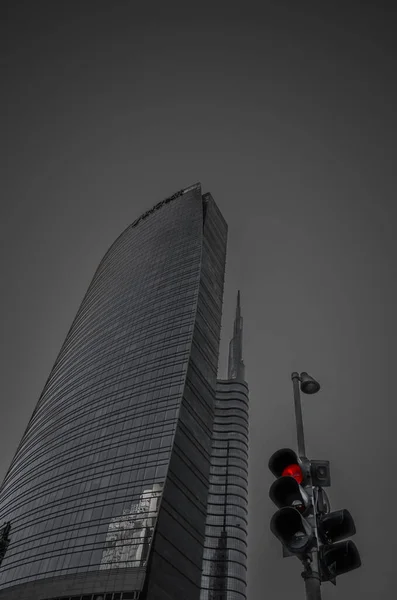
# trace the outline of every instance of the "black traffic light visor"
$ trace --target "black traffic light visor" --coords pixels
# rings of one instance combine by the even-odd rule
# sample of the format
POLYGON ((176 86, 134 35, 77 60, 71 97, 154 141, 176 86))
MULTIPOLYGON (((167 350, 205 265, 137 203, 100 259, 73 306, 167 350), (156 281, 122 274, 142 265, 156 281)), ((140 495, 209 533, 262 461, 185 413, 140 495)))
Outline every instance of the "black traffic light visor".
POLYGON ((340 575, 351 571, 361 566, 361 561, 357 546, 350 540, 348 540, 328 546, 322 546, 320 550, 320 562, 322 574, 320 579, 323 581, 327 581, 340 575))
POLYGON ((275 503, 277 507, 281 508, 295 505, 300 512, 304 512, 309 505, 310 507, 310 499, 308 495, 302 487, 297 482, 293 477, 285 476, 274 481, 269 491, 269 498, 275 503))
POLYGON ((318 524, 318 529, 320 537, 324 543, 330 543, 337 542, 356 533, 356 529, 354 521, 349 511, 345 509, 331 512, 321 517, 318 524))
POLYGON ((301 514, 294 508, 290 507, 286 507, 277 511, 271 520, 270 527, 272 532, 282 543, 286 547, 288 551, 294 554, 301 554, 307 551, 312 545, 314 538, 314 534, 311 526, 301 514))
POLYGON ((285 468, 290 465, 295 464, 299 464, 298 458, 296 453, 292 450, 288 448, 284 448, 277 451, 270 457, 269 461, 268 466, 270 470, 276 477, 280 477, 285 468))

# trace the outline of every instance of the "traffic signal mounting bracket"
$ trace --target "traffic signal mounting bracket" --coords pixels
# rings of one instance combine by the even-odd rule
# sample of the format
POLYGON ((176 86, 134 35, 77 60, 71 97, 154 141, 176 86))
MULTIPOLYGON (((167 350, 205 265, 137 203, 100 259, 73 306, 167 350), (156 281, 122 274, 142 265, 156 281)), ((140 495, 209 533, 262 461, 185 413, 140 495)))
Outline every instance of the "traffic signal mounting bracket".
POLYGON ((310 460, 311 470, 311 475, 312 485, 316 487, 330 487, 331 483, 330 470, 330 462, 327 460, 310 460))

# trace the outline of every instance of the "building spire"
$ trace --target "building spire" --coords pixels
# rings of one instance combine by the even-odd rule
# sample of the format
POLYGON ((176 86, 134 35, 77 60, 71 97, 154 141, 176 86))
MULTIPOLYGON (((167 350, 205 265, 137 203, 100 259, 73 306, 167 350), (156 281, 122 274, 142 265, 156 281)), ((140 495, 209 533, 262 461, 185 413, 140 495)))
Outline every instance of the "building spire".
POLYGON ((229 347, 228 375, 228 379, 236 379, 240 381, 244 381, 245 375, 245 368, 242 356, 243 334, 243 319, 241 315, 240 294, 238 290, 237 297, 236 316, 235 316, 233 336, 230 342, 229 347))

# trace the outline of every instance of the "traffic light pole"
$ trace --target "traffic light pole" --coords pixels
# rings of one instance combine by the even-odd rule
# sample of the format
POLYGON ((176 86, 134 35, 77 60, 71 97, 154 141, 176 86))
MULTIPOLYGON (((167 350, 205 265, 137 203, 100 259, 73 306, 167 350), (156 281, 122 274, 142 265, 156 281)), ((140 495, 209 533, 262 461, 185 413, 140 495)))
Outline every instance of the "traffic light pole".
POLYGON ((331 511, 328 497, 322 488, 331 486, 329 460, 309 460, 306 456, 301 400, 301 392, 309 395, 317 393, 320 389, 320 384, 306 372, 299 373, 293 372, 291 376, 293 386, 298 448, 298 453, 290 448, 282 448, 273 453, 268 462, 269 469, 276 478, 269 490, 269 496, 278 509, 270 521, 270 530, 281 542, 284 556, 296 556, 303 565, 302 576, 305 582, 306 600, 321 600, 321 583, 330 582, 335 586, 337 577, 361 566, 361 559, 357 548, 353 541, 344 539, 355 534, 356 530, 352 516, 347 509, 331 511))
MULTIPOLYGON (((318 536, 317 527, 316 504, 317 499, 313 497, 313 488, 311 484, 311 474, 308 472, 307 480, 309 485, 305 487, 306 492, 310 495, 313 509, 313 523, 316 539, 316 547, 311 550, 311 560, 309 559, 304 563, 305 567, 302 576, 305 582, 306 600, 321 600, 321 583, 319 571, 318 550, 318 536)), ((300 377, 297 372, 293 372, 291 377, 293 384, 294 400, 296 424, 298 451, 299 458, 303 459, 307 463, 305 447, 304 433, 302 412, 300 392, 300 377)))
POLYGON ((302 411, 301 405, 300 388, 300 377, 297 372, 293 372, 291 376, 293 383, 294 401, 295 409, 296 427, 297 433, 298 455, 301 458, 306 458, 305 444, 302 411))

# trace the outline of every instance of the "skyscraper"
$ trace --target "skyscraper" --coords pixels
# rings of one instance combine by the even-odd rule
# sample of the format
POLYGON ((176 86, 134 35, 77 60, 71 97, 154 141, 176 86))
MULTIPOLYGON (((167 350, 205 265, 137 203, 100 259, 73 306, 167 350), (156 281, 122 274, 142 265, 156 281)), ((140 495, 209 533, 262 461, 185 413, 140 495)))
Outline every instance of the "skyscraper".
POLYGON ((240 292, 238 292, 233 336, 229 346, 228 380, 217 380, 211 460, 205 543, 203 563, 201 600, 246 600, 247 569, 248 481, 248 387, 245 381, 245 369, 242 356, 243 342, 243 320, 241 315, 240 292))
MULTIPOLYGON (((130 225, 112 245, 100 263, 65 340, 0 489, 0 573, 0 600, 43 600, 65 598, 76 600, 199 600, 207 508, 212 433, 214 425, 215 398, 227 236, 227 225, 210 194, 202 195, 200 184, 192 185, 157 204, 130 225)), ((226 393, 240 383, 225 381, 226 393)), ((238 450, 231 441, 230 463, 238 450)), ((217 403, 224 393, 218 384, 217 403)))

